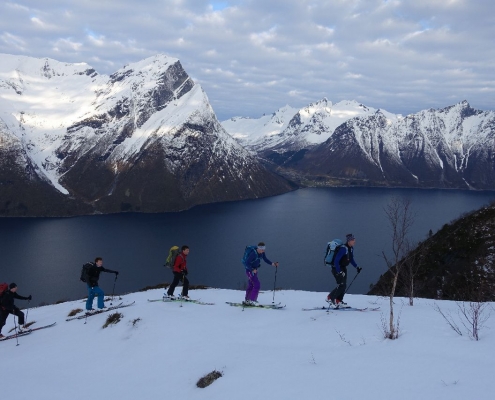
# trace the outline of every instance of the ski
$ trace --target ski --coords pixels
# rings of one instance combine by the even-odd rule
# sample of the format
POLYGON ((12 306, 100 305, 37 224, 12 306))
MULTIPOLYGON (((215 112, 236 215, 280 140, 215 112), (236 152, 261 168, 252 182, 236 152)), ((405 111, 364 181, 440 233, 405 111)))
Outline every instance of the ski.
POLYGON ((25 336, 35 331, 51 327, 55 325, 56 323, 55 321, 54 323, 47 325, 39 327, 34 328, 30 328, 27 330, 21 333, 10 335, 5 337, 1 339, 0 340, 1 341, 12 339, 19 337, 25 336))
POLYGON ((331 307, 325 306, 321 306, 323 307, 305 308, 301 309, 304 311, 322 310, 327 311, 363 311, 361 312, 368 311, 377 311, 381 308, 380 307, 372 308, 368 308, 368 307, 364 308, 346 307, 341 308, 337 308, 330 306, 331 307))
POLYGON ((28 335, 29 334, 33 331, 32 330, 28 330, 21 333, 14 334, 5 336, 4 337, 0 339, 0 341, 5 341, 11 339, 13 339, 28 335))
POLYGON ((56 322, 54 322, 54 323, 46 325, 40 327, 30 328, 29 329, 30 332, 39 330, 44 329, 55 326, 56 324, 56 322))
POLYGON ((103 310, 98 310, 90 314, 86 313, 78 316, 71 317, 66 319, 66 321, 69 321, 78 319, 82 319, 110 311, 126 307, 133 305, 135 302, 134 300, 132 303, 124 304, 123 302, 118 304, 114 306, 109 307, 103 310))
POLYGON ((270 304, 247 305, 242 303, 228 302, 225 303, 228 304, 232 306, 246 308, 254 308, 273 309, 282 309, 286 307, 280 303, 274 304, 268 305, 270 304))
POLYGON ((175 299, 163 298, 161 299, 148 299, 149 302, 185 302, 197 304, 202 305, 213 305, 216 303, 213 303, 203 302, 198 299, 188 299, 190 300, 177 298, 175 299))

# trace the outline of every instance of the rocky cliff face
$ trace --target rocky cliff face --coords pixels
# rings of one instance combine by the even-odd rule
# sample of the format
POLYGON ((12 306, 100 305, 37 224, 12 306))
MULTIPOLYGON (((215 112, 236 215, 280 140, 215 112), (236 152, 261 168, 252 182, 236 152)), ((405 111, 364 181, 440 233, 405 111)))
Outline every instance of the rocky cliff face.
MULTIPOLYGON (((30 177, 61 201, 53 201, 51 215, 65 215, 83 212, 108 212, 131 211, 153 212, 182 210, 203 203, 261 197, 282 193, 293 188, 284 179, 265 170, 263 166, 226 133, 219 123, 202 89, 191 80, 177 59, 159 55, 125 67, 108 77, 99 75, 86 64, 64 64, 54 61, 2 55, 6 79, 0 80, 0 100, 2 104, 0 140, 4 143, 1 162, 11 170, 13 165, 32 166, 30 177), (67 208, 67 202, 76 204, 71 208, 67 208)), ((28 208, 24 215, 39 215, 38 208, 28 208)), ((1 196, 0 201, 8 201, 15 193, 1 196)), ((5 179, 9 179, 10 173, 5 172, 5 179)))
POLYGON ((0 120, 0 215, 7 216, 32 215, 31 210, 36 210, 36 215, 43 216, 57 215, 60 211, 63 214, 67 213, 72 215, 91 212, 91 207, 61 193, 51 184, 49 180, 32 161, 26 152, 21 141, 9 131, 4 123, 0 120))

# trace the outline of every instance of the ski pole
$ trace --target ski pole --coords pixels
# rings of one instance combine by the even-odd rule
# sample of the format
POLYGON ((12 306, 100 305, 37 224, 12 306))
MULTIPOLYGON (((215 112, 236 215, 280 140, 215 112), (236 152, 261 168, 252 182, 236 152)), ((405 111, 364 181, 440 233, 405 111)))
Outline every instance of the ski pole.
POLYGON ((185 274, 183 271, 182 276, 182 285, 183 283, 182 289, 180 305, 180 307, 183 307, 183 303, 184 297, 183 299, 183 294, 182 294, 184 290, 185 280, 185 274))
POLYGON ((14 323, 16 335, 16 342, 17 342, 16 346, 20 345, 19 344, 18 339, 18 333, 16 321, 15 319, 16 315, 14 313, 14 323))
POLYGON ((359 274, 359 272, 358 272, 353 279, 347 288, 344 294, 348 293, 347 292, 350 288, 352 284, 359 274))
POLYGON ((26 313, 25 322, 24 326, 25 325, 26 325, 28 320, 27 317, 28 319, 29 305, 31 300, 28 300, 28 305, 26 313))
POLYGON ((274 304, 275 293, 276 287, 276 283, 278 268, 278 266, 276 266, 274 283, 273 295, 272 304, 274 304))
POLYGON ((117 273, 115 276, 112 292, 112 296, 110 305, 114 305, 113 304, 114 291, 117 278, 117 273))

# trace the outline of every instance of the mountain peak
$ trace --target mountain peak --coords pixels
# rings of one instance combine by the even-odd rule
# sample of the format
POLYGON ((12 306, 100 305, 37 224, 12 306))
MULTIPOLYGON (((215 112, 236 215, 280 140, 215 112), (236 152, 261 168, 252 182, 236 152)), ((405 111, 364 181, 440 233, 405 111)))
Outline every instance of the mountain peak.
POLYGON ((269 172, 221 127, 202 88, 191 80, 177 58, 158 54, 140 61, 126 65, 110 76, 102 75, 95 77, 95 72, 86 64, 68 64, 45 58, 41 59, 19 56, 0 55, 0 110, 7 110, 1 116, 0 143, 14 143, 8 148, 0 147, 0 171, 13 171, 12 163, 25 166, 19 172, 19 180, 29 181, 32 176, 40 176, 39 185, 30 189, 22 189, 12 195, 0 190, 0 204, 24 204, 20 215, 35 215, 40 209, 38 204, 50 204, 51 213, 70 214, 73 202, 78 208, 73 214, 92 211, 105 212, 134 211, 151 212, 176 211, 204 203, 262 197, 285 192, 293 188, 284 179, 269 172), (42 201, 40 196, 46 192, 57 200, 42 201), (33 200, 27 204, 26 196, 33 200), (26 163, 33 168, 25 169, 26 163))

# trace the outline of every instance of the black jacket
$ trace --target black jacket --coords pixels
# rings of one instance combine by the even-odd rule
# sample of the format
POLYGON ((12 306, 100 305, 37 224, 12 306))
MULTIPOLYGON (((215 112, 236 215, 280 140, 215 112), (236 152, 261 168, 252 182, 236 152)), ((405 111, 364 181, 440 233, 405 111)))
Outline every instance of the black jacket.
POLYGON ((0 302, 2 309, 10 311, 12 311, 16 308, 14 304, 14 299, 27 300, 30 298, 21 296, 16 293, 11 291, 12 290, 7 290, 2 296, 0 302))
POLYGON ((93 267, 88 268, 87 275, 87 282, 91 287, 98 286, 98 284, 99 276, 101 272, 113 273, 117 273, 117 271, 110 270, 103 267, 98 267, 95 265, 91 266, 93 267))

